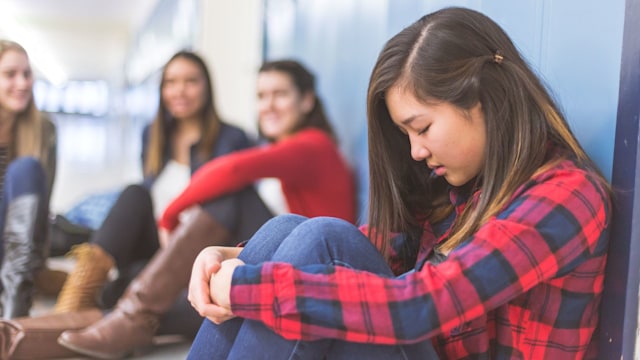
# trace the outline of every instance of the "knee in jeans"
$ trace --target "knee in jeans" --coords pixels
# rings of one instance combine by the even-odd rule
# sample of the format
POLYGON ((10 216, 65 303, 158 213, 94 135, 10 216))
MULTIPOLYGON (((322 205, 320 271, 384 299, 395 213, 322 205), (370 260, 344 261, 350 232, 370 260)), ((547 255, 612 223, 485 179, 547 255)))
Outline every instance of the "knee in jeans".
POLYGON ((329 217, 324 217, 319 217, 310 218, 304 222, 304 226, 316 229, 320 231, 330 230, 335 229, 353 229, 354 225, 347 221, 339 218, 329 217))
POLYGON ((268 227, 275 226, 279 227, 284 225, 285 226, 295 225, 296 226, 308 220, 309 219, 301 215, 293 214, 282 214, 284 215, 279 215, 272 218, 267 221, 262 227, 268 227))
POLYGON ((47 181, 44 169, 39 161, 33 157, 19 157, 10 163, 7 168, 5 176, 5 184, 8 189, 20 188, 29 193, 41 193, 42 196, 47 186, 47 181))
POLYGON ((15 176, 23 178, 35 177, 44 178, 44 170, 40 162, 34 157, 28 156, 17 158, 11 162, 8 166, 6 171, 7 177, 11 177, 15 176))
POLYGON ((314 239, 326 239, 330 240, 345 236, 355 231, 359 233, 359 230, 352 224, 342 219, 330 217, 317 217, 309 219, 296 228, 300 231, 315 235, 310 237, 314 239))

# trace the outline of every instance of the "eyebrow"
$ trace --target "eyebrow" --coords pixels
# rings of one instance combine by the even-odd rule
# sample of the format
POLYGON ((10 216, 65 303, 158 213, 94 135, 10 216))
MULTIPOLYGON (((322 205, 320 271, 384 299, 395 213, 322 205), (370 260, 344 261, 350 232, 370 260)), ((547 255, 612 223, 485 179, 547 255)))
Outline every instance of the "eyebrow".
POLYGON ((406 119, 401 121, 401 124, 406 125, 408 125, 416 119, 419 115, 412 115, 406 119))

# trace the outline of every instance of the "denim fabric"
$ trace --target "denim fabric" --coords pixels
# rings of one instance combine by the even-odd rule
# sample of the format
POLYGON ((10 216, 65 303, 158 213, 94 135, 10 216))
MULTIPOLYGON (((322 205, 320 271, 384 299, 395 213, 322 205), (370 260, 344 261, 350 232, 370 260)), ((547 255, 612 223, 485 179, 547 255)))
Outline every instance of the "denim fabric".
POLYGON ((86 197, 73 206, 73 207, 63 215, 74 224, 86 227, 95 230, 99 229, 102 224, 120 195, 122 191, 121 187, 109 191, 93 194, 86 197))
MULTIPOLYGON (((34 231, 42 232, 33 237, 42 238, 46 231, 46 221, 48 217, 48 198, 47 179, 43 168, 40 162, 36 159, 32 157, 21 157, 12 161, 8 166, 5 175, 2 198, 0 202, 0 231, 4 231, 8 207, 11 202, 23 195, 36 195, 39 200, 36 216, 36 226, 34 231)), ((0 243, 0 263, 4 258, 4 238, 2 235, 0 243)))
MULTIPOLYGON (((338 219, 322 217, 310 219, 295 215, 281 215, 267 222, 251 239, 241 253, 240 259, 249 264, 255 264, 265 261, 278 261, 291 263, 295 266, 314 264, 331 264, 349 267, 372 272, 385 276, 394 276, 378 251, 364 235, 353 225, 338 219)), ((430 341, 404 346, 390 346, 367 344, 359 344, 330 339, 310 342, 285 340, 258 321, 235 318, 218 326, 205 319, 191 348, 188 359, 383 359, 438 359, 430 341)))

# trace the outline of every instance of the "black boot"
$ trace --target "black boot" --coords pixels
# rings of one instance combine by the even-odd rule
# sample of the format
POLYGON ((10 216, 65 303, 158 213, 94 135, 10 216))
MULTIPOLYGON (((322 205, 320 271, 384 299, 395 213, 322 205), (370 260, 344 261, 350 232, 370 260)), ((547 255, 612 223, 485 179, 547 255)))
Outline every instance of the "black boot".
POLYGON ((2 307, 2 317, 6 319, 28 316, 33 300, 35 273, 42 268, 45 260, 45 246, 46 234, 45 219, 39 219, 38 212, 39 196, 30 194, 17 197, 9 203, 6 215, 6 219, 3 236, 4 240, 4 257, 0 274, 3 290, 0 300, 2 307))

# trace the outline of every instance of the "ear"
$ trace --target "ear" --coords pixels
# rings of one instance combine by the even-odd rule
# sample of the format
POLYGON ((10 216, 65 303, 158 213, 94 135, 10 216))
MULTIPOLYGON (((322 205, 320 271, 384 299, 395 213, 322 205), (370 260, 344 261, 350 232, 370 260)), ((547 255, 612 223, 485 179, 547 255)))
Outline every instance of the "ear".
POLYGON ((306 93, 305 93, 302 98, 302 102, 301 106, 303 113, 307 114, 311 112, 315 105, 316 101, 315 92, 311 91, 310 91, 306 93))

